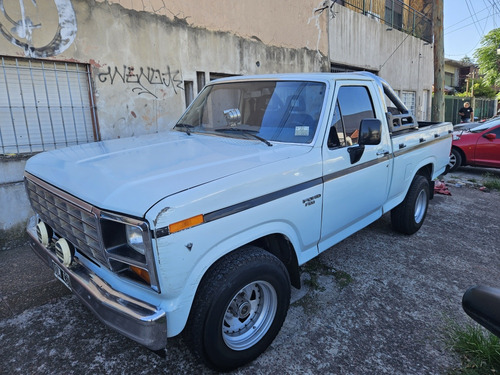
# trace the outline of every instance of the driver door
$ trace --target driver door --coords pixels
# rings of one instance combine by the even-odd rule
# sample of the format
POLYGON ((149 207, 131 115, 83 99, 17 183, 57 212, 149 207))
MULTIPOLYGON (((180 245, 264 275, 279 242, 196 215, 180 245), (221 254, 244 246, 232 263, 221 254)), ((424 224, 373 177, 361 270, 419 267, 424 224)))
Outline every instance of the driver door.
POLYGON ((388 194, 390 161, 389 146, 390 139, 385 126, 382 131, 382 139, 379 145, 366 145, 360 160, 352 163, 349 152, 350 148, 357 147, 361 119, 372 118, 385 119, 385 114, 381 105, 375 107, 373 99, 378 93, 372 82, 360 81, 344 81, 337 84, 334 100, 335 105, 327 142, 323 147, 323 178, 324 182, 323 201, 323 216, 320 242, 318 246, 320 253, 380 217, 382 213, 382 206, 385 202, 388 194))
POLYGON ((478 139, 476 146, 475 154, 475 158, 474 162, 480 165, 494 167, 500 167, 500 126, 486 132, 481 136, 478 139), (490 133, 496 135, 496 138, 491 140, 483 136, 490 133))

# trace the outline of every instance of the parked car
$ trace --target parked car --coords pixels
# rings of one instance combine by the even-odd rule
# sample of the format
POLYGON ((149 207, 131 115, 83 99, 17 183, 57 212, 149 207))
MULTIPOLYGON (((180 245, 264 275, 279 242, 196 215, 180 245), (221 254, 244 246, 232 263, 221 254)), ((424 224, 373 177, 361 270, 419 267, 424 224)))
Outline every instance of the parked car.
POLYGON ((494 119, 467 131, 454 132, 450 157, 449 168, 450 172, 456 170, 458 167, 467 165, 476 166, 500 168, 500 119, 494 119))
POLYGON ((488 124, 489 122, 490 126, 492 126, 500 124, 500 116, 495 116, 491 118, 485 121, 485 120, 466 123, 462 123, 454 125, 453 130, 456 131, 469 130, 484 124, 488 124))

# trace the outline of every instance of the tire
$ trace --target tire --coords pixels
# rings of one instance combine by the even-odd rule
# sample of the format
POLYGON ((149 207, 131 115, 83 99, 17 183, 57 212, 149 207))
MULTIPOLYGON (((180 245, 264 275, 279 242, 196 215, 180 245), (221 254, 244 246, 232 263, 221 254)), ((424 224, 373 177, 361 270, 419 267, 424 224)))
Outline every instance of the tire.
POLYGON ((403 202, 391 211, 391 222, 394 229, 399 232, 410 235, 413 234, 419 230, 423 223, 427 212, 430 193, 430 185, 428 179, 421 175, 416 175, 411 185, 403 202))
POLYGON ((448 172, 452 172, 462 165, 462 157, 460 152, 454 148, 452 148, 450 155, 450 161, 448 165, 448 172))
POLYGON ((286 317, 290 301, 290 280, 286 268, 278 258, 258 247, 248 246, 230 254, 215 263, 207 272, 203 278, 195 298, 184 334, 185 339, 192 352, 210 367, 217 370, 226 371, 234 369, 251 361, 260 355, 271 343, 278 333, 286 317))

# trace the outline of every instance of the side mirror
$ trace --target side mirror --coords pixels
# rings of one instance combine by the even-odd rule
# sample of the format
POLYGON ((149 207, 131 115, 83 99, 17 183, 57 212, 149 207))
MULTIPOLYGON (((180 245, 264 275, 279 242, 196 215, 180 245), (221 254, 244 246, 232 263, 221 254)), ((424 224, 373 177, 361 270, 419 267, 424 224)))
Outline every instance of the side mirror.
POLYGON ((489 140, 493 140, 496 139, 496 134, 492 133, 488 133, 483 136, 483 137, 489 140))
POLYGON ((363 119, 360 124, 359 138, 358 143, 361 145, 376 145, 380 144, 381 140, 381 132, 382 124, 380 120, 373 118, 368 119, 363 119))
POLYGON ((360 124, 359 132, 358 145, 348 148, 351 164, 353 164, 359 161, 364 153, 365 145, 378 145, 381 141, 381 130, 382 124, 380 120, 373 118, 363 119, 360 124))

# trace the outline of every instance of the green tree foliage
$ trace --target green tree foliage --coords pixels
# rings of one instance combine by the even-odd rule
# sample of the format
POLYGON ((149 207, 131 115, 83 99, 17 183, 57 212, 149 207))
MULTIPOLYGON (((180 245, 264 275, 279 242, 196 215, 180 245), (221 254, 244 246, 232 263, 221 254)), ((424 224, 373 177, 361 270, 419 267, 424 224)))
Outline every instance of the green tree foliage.
POLYGON ((480 72, 483 77, 486 84, 493 86, 500 86, 500 55, 497 55, 497 50, 500 45, 500 27, 492 30, 482 38, 480 47, 473 53, 480 68, 480 72))
POLYGON ((463 57, 460 61, 463 65, 468 66, 474 65, 475 64, 471 57, 470 57, 466 55, 466 56, 463 57))
POLYGON ((496 94, 496 91, 488 84, 482 79, 473 84, 473 92, 475 97, 491 98, 495 98, 496 94))
POLYGON ((469 91, 465 91, 461 93, 456 93, 455 96, 462 97, 472 97, 472 96, 480 98, 495 98, 497 93, 496 94, 496 90, 486 83, 484 79, 480 78, 474 81, 473 88, 473 92, 469 91))

